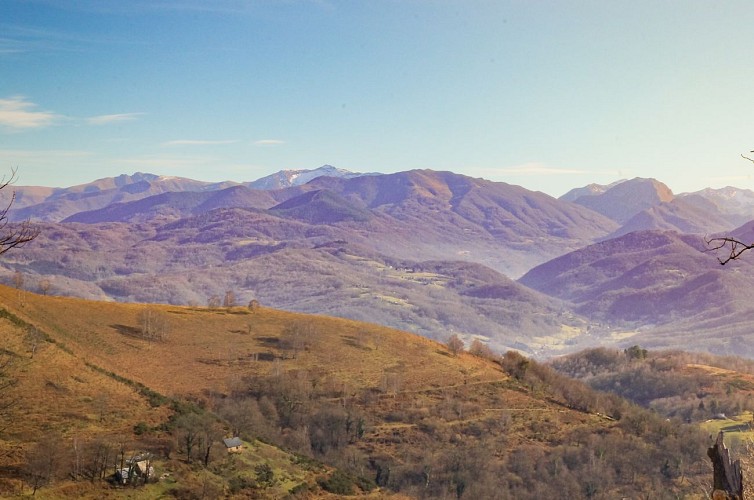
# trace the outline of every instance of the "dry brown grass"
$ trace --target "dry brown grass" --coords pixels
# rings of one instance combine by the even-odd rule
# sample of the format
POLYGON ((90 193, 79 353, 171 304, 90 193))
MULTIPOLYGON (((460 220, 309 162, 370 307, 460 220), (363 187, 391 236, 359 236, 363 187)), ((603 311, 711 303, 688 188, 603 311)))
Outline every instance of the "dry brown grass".
MULTIPOLYGON (((574 429, 606 430, 615 424, 597 415, 571 410, 512 381, 495 362, 462 353, 454 357, 444 345, 412 334, 348 320, 291 313, 262 308, 252 312, 240 307, 229 310, 153 305, 170 317, 170 331, 165 341, 144 340, 137 336, 138 316, 144 305, 88 301, 70 298, 41 296, 0 287, 0 307, 40 329, 56 342, 39 351, 33 360, 24 360, 17 391, 25 396, 15 411, 19 422, 0 449, 17 464, 21 461, 23 449, 38 440, 43 429, 57 430, 67 436, 93 436, 103 432, 129 432, 138 421, 155 425, 169 417, 167 407, 151 408, 144 398, 129 387, 87 367, 87 363, 132 380, 170 397, 200 401, 212 393, 229 393, 250 376, 265 376, 275 372, 306 372, 307 377, 335 387, 351 405, 359 405, 370 421, 359 448, 367 456, 391 456, 400 463, 406 453, 438 453, 432 431, 446 440, 464 439, 467 443, 502 450, 522 444, 546 447, 557 444, 574 429), (303 348, 296 352, 284 344, 286 329, 296 323, 309 325, 303 348), (110 404, 107 422, 100 422, 94 401, 104 393, 110 404), (400 378, 396 391, 384 391, 384 379, 394 373, 400 378), (466 433, 470 425, 478 425, 483 434, 473 436, 466 433), (368 403, 357 396, 371 391, 376 397, 368 403)), ((23 330, 4 319, 0 323, 0 337, 14 351, 24 355, 23 330)), ((489 460, 502 459, 502 453, 489 460)))
POLYGON ((501 380, 506 377, 492 363, 467 355, 452 357, 443 345, 425 338, 377 326, 341 319, 297 314, 261 308, 253 313, 244 308, 214 309, 154 305, 170 315, 171 329, 165 342, 143 340, 129 334, 128 329, 138 327, 137 315, 144 305, 88 301, 77 299, 26 294, 23 307, 18 307, 16 291, 0 287, 0 300, 18 315, 69 347, 77 357, 142 383, 159 392, 170 395, 199 395, 205 390, 227 391, 234 382, 247 375, 265 375, 273 369, 272 359, 282 359, 282 369, 306 370, 331 376, 354 389, 378 387, 385 371, 405 370, 404 388, 408 390, 430 388, 483 380, 501 380), (306 339, 307 347, 293 359, 293 351, 280 347, 279 340, 286 326, 296 321, 312 323, 316 334, 306 339), (255 353, 263 361, 253 361, 255 353))
MULTIPOLYGON (((170 316, 170 333, 165 341, 157 342, 138 338, 138 314, 145 306, 35 295, 0 286, 0 307, 52 338, 54 343, 44 342, 32 360, 23 341, 26 328, 0 318, 0 341, 18 356, 13 370, 20 383, 12 390, 19 401, 13 410, 13 421, 0 444, 0 460, 4 466, 21 467, 25 452, 51 430, 68 439, 120 434, 132 436, 133 425, 142 421, 153 427, 166 420, 171 410, 165 405, 154 409, 132 388, 89 367, 95 366, 142 384, 162 394, 178 398, 202 399, 208 392, 228 392, 248 376, 269 374, 275 371, 303 370, 351 395, 368 388, 379 389, 386 373, 401 373, 400 394, 382 397, 381 414, 395 408, 443 400, 444 392, 467 384, 482 387, 508 378, 493 364, 469 355, 452 356, 443 345, 415 335, 341 319, 293 314, 264 308, 251 312, 245 308, 213 309, 153 305, 170 316), (280 344, 287 326, 302 322, 312 325, 304 349, 296 353, 280 344), (102 403, 107 406, 101 420, 102 403)), ((392 447, 380 445, 382 429, 377 425, 367 441, 388 451, 392 447)))

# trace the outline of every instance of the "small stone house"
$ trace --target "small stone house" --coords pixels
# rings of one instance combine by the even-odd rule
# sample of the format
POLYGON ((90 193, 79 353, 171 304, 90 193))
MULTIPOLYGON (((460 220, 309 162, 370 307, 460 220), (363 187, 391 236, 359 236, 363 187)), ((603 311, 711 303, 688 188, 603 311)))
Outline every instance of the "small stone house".
POLYGON ((148 460, 137 461, 134 465, 134 470, 137 476, 143 478, 148 479, 154 477, 154 468, 148 460))
POLYGON ((229 454, 230 453, 237 453, 241 452, 243 445, 241 439, 238 437, 231 438, 226 438, 222 440, 229 454))
POLYGON ((115 471, 115 478, 118 483, 125 485, 139 480, 142 481, 146 481, 154 476, 154 468, 147 460, 135 461, 128 466, 130 467, 120 468, 115 471))

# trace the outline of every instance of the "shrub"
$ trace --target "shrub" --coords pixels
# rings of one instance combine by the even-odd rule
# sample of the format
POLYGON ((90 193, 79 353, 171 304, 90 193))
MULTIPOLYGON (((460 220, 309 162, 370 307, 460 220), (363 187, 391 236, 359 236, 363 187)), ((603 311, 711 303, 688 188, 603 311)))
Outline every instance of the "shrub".
POLYGON ((289 494, 294 496, 306 494, 309 490, 309 486, 306 482, 302 482, 289 490, 289 494))
POLYGON ((349 495, 353 493, 355 483, 352 477, 345 473, 339 470, 335 470, 329 477, 319 477, 317 480, 318 484, 325 490, 336 495, 349 495))
POLYGON ((269 487, 275 484, 274 472, 272 468, 269 464, 260 464, 255 467, 256 480, 259 485, 266 487, 269 487))
POLYGON ((236 494, 243 490, 257 487, 256 482, 252 478, 241 476, 234 476, 228 481, 230 491, 232 494, 236 494))

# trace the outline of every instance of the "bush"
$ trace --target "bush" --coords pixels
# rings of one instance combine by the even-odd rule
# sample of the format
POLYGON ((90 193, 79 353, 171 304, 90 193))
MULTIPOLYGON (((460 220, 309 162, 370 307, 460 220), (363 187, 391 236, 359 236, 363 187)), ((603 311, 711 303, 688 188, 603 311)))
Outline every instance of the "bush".
POLYGON ((335 470, 329 477, 319 477, 317 480, 318 483, 324 490, 337 495, 349 495, 353 494, 355 483, 353 478, 347 474, 339 470, 335 470))
POLYGON ((256 481, 260 486, 269 487, 275 484, 274 472, 272 468, 269 464, 260 464, 255 467, 256 481))
POLYGON ((309 490, 309 486, 306 482, 302 482, 289 490, 289 494, 294 496, 306 494, 309 490))
POLYGON ((232 494, 237 494, 243 490, 257 487, 256 482, 252 478, 240 476, 233 476, 229 481, 229 489, 232 494))

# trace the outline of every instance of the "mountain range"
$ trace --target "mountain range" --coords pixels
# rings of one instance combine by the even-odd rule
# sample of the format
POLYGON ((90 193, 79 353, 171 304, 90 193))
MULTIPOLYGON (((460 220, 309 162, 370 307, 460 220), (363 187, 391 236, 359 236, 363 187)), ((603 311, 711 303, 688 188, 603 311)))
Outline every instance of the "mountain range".
POLYGON ((750 264, 742 260, 722 269, 704 244, 704 235, 722 232, 745 235, 754 209, 754 192, 733 188, 674 195, 668 186, 654 179, 632 179, 606 186, 592 185, 572 191, 558 199, 522 187, 445 172, 419 170, 389 174, 359 174, 326 166, 310 171, 285 171, 248 183, 214 183, 139 173, 67 188, 16 187, 16 200, 9 214, 12 220, 30 219, 42 230, 39 237, 19 252, 7 255, 0 265, 7 284, 15 272, 21 272, 29 289, 44 281, 54 293, 109 300, 199 305, 230 291, 240 301, 259 300, 264 304, 294 311, 322 313, 384 324, 440 339, 457 332, 468 340, 479 337, 498 350, 514 349, 545 356, 595 344, 636 342, 671 347, 682 341, 686 347, 730 352, 733 339, 746 340, 754 312, 739 295, 754 279, 750 264), (729 326, 721 339, 719 329, 729 326))

